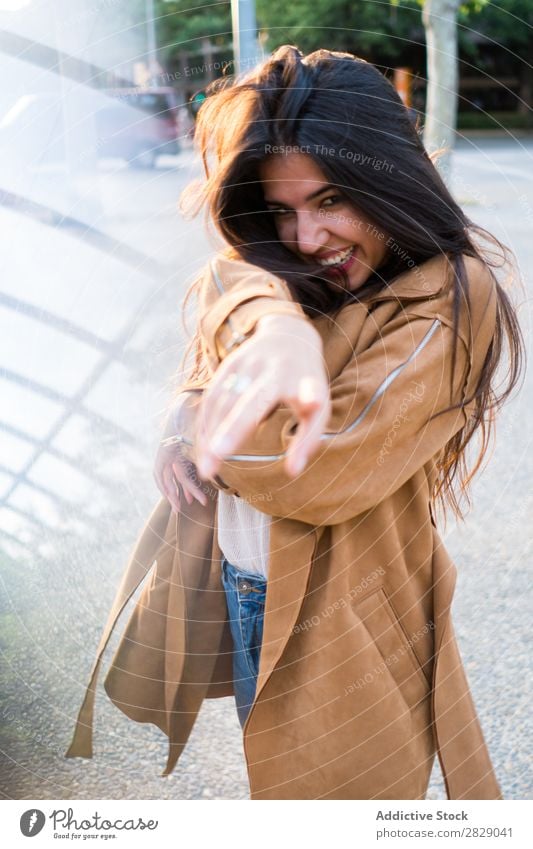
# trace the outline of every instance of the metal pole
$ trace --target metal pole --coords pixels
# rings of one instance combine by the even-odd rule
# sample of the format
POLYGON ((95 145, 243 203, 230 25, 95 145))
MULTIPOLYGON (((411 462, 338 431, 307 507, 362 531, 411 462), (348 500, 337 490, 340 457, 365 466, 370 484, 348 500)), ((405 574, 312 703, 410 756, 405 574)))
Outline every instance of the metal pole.
POLYGON ((146 14, 147 36, 147 61, 150 83, 151 83, 158 73, 158 64, 156 58, 156 38, 155 23, 154 0, 146 0, 146 14))
MULTIPOLYGON (((82 56, 87 45, 86 41, 73 50, 67 36, 61 37, 60 22, 66 18, 68 11, 68 0, 56 0, 46 5, 50 12, 55 45, 57 52, 57 66, 60 97, 64 150, 64 185, 56 178, 53 189, 57 192, 58 209, 63 205, 60 200, 63 187, 65 194, 66 214, 89 225, 99 221, 101 226, 102 209, 99 191, 89 193, 79 187, 84 173, 95 173, 97 166, 96 148, 97 144, 95 124, 93 120, 89 131, 83 120, 89 110, 94 111, 93 101, 88 97, 89 89, 67 75, 64 68, 66 54, 76 55, 76 48, 82 56)), ((84 34, 83 26, 78 26, 71 37, 76 45, 79 36, 84 34)), ((99 186, 93 181, 91 185, 99 186)))
POLYGON ((258 60, 257 29, 255 9, 255 0, 231 0, 234 55, 235 64, 237 72, 249 70, 256 65, 258 60))

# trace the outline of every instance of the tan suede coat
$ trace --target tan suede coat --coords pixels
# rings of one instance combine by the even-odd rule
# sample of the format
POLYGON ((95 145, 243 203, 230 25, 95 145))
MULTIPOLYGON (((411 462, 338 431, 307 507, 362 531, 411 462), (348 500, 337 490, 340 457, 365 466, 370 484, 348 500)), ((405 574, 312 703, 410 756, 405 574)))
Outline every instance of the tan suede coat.
MULTIPOLYGON (((242 733, 253 799, 424 799, 435 754, 439 756, 449 799, 501 799, 458 650, 449 612, 457 573, 438 535, 430 505, 438 458, 447 441, 464 425, 474 406, 465 402, 473 392, 495 330, 496 288, 487 270, 476 260, 465 258, 472 304, 462 304, 453 388, 450 383, 453 344, 450 272, 445 257, 436 257, 402 275, 367 302, 347 305, 334 322, 326 316, 313 321, 323 338, 333 403, 330 423, 305 471, 293 480, 286 474, 283 458, 296 420, 285 404, 277 408, 222 467, 218 478, 209 487, 207 508, 195 501, 175 517, 164 499, 159 502, 137 542, 103 635, 69 756, 92 756, 92 716, 97 674, 103 652, 121 609, 143 579, 145 584, 104 683, 113 702, 133 720, 156 723, 169 737, 168 775, 178 760, 204 698, 232 695, 232 646, 220 573, 221 554, 217 541, 217 493, 222 486, 272 516, 264 631, 256 699, 242 733), (453 403, 463 408, 442 413, 453 403)), ((207 360, 214 369, 232 335, 246 333, 264 311, 300 312, 284 284, 255 267, 221 256, 205 270, 200 295, 200 320, 207 360)), ((194 435, 194 410, 201 395, 191 394, 189 438, 194 435)))

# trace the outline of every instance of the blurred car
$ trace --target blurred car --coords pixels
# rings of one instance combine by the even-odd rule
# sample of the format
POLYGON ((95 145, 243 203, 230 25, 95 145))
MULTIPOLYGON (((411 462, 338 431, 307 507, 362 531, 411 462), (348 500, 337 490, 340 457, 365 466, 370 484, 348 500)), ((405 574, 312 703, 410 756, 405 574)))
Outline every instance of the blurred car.
POLYGON ((139 167, 154 167, 159 156, 178 153, 180 148, 179 106, 174 90, 169 87, 146 89, 133 88, 129 89, 123 88, 106 91, 109 103, 95 113, 96 130, 98 141, 98 156, 125 158, 131 165, 139 167))
POLYGON ((170 87, 149 89, 129 88, 84 92, 87 103, 93 98, 90 106, 76 98, 76 103, 67 102, 57 93, 30 94, 20 97, 0 120, 0 148, 16 152, 18 158, 34 165, 45 165, 65 162, 68 156, 71 162, 87 160, 91 152, 99 158, 116 157, 126 159, 132 166, 153 168, 159 156, 178 153, 180 149, 180 110, 174 90, 170 87), (67 134, 64 127, 67 120, 69 125, 67 134))

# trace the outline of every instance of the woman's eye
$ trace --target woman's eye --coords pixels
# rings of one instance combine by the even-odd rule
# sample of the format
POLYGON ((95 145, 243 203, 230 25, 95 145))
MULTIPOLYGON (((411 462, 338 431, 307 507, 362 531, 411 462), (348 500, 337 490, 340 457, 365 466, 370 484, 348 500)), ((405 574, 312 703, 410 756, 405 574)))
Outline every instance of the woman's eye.
MULTIPOLYGON (((321 206, 331 206, 343 202, 344 198, 340 195, 336 195, 324 199, 321 206)), ((293 213, 295 211, 289 208, 288 208, 281 207, 277 208, 269 208, 269 211, 276 216, 285 216, 293 213)))

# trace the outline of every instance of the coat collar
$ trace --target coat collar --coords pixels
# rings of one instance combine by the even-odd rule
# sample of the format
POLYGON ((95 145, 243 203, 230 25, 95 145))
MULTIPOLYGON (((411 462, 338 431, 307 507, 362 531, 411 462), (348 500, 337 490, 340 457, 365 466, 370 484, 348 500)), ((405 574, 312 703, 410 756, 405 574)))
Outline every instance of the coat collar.
POLYGON ((402 300, 407 299, 424 299, 436 297, 448 286, 453 268, 449 259, 445 254, 439 254, 419 265, 415 265, 396 277, 382 289, 370 296, 366 303, 372 303, 392 299, 402 300))
MULTIPOLYGON (((372 303, 392 299, 418 299, 433 298, 440 294, 449 282, 452 269, 451 262, 447 255, 442 253, 434 256, 419 265, 415 264, 398 275, 393 280, 367 299, 365 299, 365 303, 372 303)), ((235 261, 247 264, 234 248, 230 247, 222 251, 220 255, 235 262, 235 261)))

